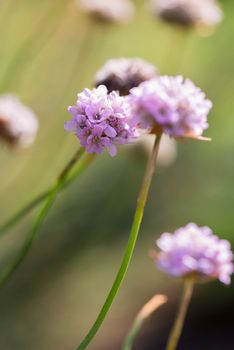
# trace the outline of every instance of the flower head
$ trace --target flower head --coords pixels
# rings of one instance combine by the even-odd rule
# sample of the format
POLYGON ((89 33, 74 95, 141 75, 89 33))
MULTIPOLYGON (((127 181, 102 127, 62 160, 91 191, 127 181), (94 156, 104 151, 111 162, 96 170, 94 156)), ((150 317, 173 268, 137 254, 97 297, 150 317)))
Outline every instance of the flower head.
POLYGON ((78 5, 82 7, 85 11, 93 15, 95 18, 109 22, 126 22, 132 19, 134 12, 134 6, 130 0, 119 0, 115 1, 101 0, 76 0, 78 5))
POLYGON ((13 146, 24 148, 30 146, 34 141, 38 128, 38 122, 37 118, 32 110, 28 107, 21 103, 18 98, 12 95, 2 95, 0 98, 0 140, 4 141, 13 146))
POLYGON ((89 153, 101 153, 106 148, 113 157, 116 153, 116 145, 130 143, 136 136, 136 131, 134 127, 130 125, 131 110, 128 101, 125 97, 121 97, 118 93, 114 91, 108 94, 108 92, 105 86, 102 85, 92 90, 86 89, 78 95, 78 99, 75 106, 70 106, 68 110, 73 117, 71 120, 65 123, 65 128, 66 130, 74 133, 79 139, 82 146, 84 146, 89 153))
POLYGON ((164 271, 175 277, 179 277, 184 278, 193 276, 199 280, 214 279, 218 279, 225 284, 230 284, 232 274, 234 270, 233 260, 233 256, 229 242, 225 240, 221 240, 215 235, 213 233, 211 229, 207 227, 200 227, 193 223, 191 223, 183 227, 178 229, 173 233, 163 233, 156 243, 160 250, 156 260, 157 266, 164 271))
POLYGON ((183 26, 189 26, 187 27, 196 26, 201 26, 210 27, 214 26, 221 21, 222 17, 222 12, 219 6, 215 0, 152 0, 152 9, 155 14, 165 21, 183 26))
POLYGON ((141 83, 145 81, 153 78, 157 76, 158 74, 157 70, 154 65, 151 64, 142 59, 136 58, 131 59, 123 58, 118 59, 111 59, 107 61, 104 65, 97 73, 95 79, 95 86, 105 85, 110 93, 112 90, 119 91, 120 95, 128 95, 131 88, 138 86, 141 83))
POLYGON ((205 94, 188 79, 185 79, 181 76, 172 77, 164 76, 144 82, 130 91, 130 99, 134 109, 135 121, 141 128, 150 130, 154 129, 176 138, 185 137, 199 138, 202 134, 204 130, 208 128, 207 116, 212 106, 212 102, 205 98, 205 94))

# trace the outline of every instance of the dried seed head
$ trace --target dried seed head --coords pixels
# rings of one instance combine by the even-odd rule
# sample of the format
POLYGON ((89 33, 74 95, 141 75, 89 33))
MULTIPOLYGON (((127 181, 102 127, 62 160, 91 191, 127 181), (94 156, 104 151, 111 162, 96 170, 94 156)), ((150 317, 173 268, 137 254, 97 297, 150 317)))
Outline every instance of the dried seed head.
POLYGON ((104 85, 106 86, 109 92, 114 91, 119 91, 120 95, 128 95, 131 88, 138 86, 141 83, 145 81, 153 78, 157 76, 158 72, 155 66, 142 59, 136 58, 129 59, 125 58, 120 58, 118 59, 111 59, 106 62, 97 73, 95 79, 95 86, 104 85))
POLYGON ((162 19, 170 23, 171 23, 187 27, 198 26, 212 27, 219 23, 222 20, 223 14, 221 9, 215 0, 152 0, 152 10, 154 14, 159 16, 162 19))
POLYGON ((2 95, 0 98, 0 139, 10 145, 18 147, 25 148, 31 145, 34 141, 38 128, 38 122, 37 118, 34 113, 31 109, 20 102, 15 96, 11 95, 2 95))
POLYGON ((76 0, 78 5, 86 12, 92 15, 97 19, 102 21, 113 22, 127 22, 131 20, 134 14, 134 6, 130 0, 76 0))

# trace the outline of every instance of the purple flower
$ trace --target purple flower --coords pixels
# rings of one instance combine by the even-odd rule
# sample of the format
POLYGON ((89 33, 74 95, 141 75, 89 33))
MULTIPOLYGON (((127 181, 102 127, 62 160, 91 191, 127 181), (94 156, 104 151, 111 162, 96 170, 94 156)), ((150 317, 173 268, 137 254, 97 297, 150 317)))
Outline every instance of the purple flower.
POLYGON ((164 271, 175 277, 179 277, 184 278, 193 276, 199 280, 214 279, 218 279, 225 284, 230 284, 231 280, 231 274, 234 272, 233 257, 230 244, 227 240, 221 240, 215 235, 213 233, 211 229, 207 227, 200 227, 193 223, 191 223, 183 227, 178 229, 173 233, 163 233, 156 243, 160 250, 156 260, 157 266, 164 271))
POLYGON ((92 90, 86 89, 78 95, 77 105, 68 107, 68 111, 73 117, 71 120, 65 123, 65 129, 75 134, 79 139, 82 146, 84 146, 89 153, 95 153, 100 154, 106 148, 111 156, 117 155, 116 145, 129 143, 137 136, 135 127, 131 123, 131 110, 128 99, 125 97, 121 97, 118 93, 114 91, 108 94, 107 88, 101 85, 97 88, 92 90))
POLYGON ((135 121, 141 128, 151 130, 155 128, 168 135, 176 138, 185 137, 200 138, 204 130, 208 128, 207 116, 212 106, 212 102, 205 98, 205 94, 188 79, 185 79, 181 76, 172 77, 162 76, 161 77, 144 82, 130 91, 130 100, 133 105, 135 121))
MULTIPOLYGON (((99 154, 102 153, 103 149, 103 148, 107 147, 108 149, 112 146, 111 141, 107 136, 103 136, 105 135, 104 130, 105 129, 104 127, 100 125, 101 126, 94 126, 91 133, 88 137, 87 140, 87 144, 86 148, 89 153, 95 153, 99 154)), ((116 153, 115 148, 112 155, 115 155, 116 153)))

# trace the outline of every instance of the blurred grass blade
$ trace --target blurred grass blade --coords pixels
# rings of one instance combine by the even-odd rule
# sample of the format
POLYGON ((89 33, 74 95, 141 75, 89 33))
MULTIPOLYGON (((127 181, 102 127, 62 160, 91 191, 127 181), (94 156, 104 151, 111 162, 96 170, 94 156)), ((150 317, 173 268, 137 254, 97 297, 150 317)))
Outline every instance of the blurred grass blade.
MULTIPOLYGON (((15 225, 22 219, 38 205, 49 195, 52 189, 51 188, 46 191, 32 199, 32 200, 21 209, 8 220, 3 224, 0 227, 0 236, 4 235, 5 233, 15 225)), ((64 183, 62 187, 63 188, 70 184, 73 180, 73 178, 77 176, 80 171, 80 165, 85 167, 86 161, 86 157, 88 161, 90 158, 90 156, 87 156, 83 159, 81 158, 84 153, 85 149, 81 148, 79 151, 79 155, 77 159, 78 162, 80 160, 81 164, 78 163, 74 171, 74 175, 69 174, 68 177, 64 183)))
MULTIPOLYGON (((41 208, 27 237, 17 256, 13 260, 9 265, 0 272, 0 288, 4 286, 5 284, 14 273, 22 262, 28 253, 34 241, 37 236, 39 229, 43 221, 61 189, 76 179, 87 167, 93 159, 94 159, 95 155, 86 154, 86 156, 82 159, 72 173, 72 169, 74 165, 74 161, 69 162, 67 167, 65 167, 66 171, 62 172, 53 188, 49 191, 41 208)), ((75 155, 78 156, 79 152, 75 155)))
POLYGON ((9 89, 11 87, 11 83, 14 82, 14 87, 15 89, 17 78, 18 80, 21 73, 21 76, 24 72, 22 65, 30 62, 30 66, 32 64, 32 60, 38 55, 56 31, 59 25, 64 14, 64 10, 67 5, 67 0, 62 0, 59 5, 53 5, 44 18, 42 18, 35 30, 30 33, 30 34, 23 42, 16 53, 10 61, 2 79, 1 80, 1 85, 0 90, 4 91, 9 89))
POLYGON ((167 302, 167 297, 164 295, 155 295, 150 301, 145 304, 136 317, 128 334, 124 343, 123 350, 132 350, 134 342, 136 338, 141 330, 143 325, 147 318, 149 318, 152 314, 154 312, 161 306, 167 302))
POLYGON ((43 193, 32 200, 27 204, 20 210, 7 221, 2 225, 0 227, 0 236, 4 235, 9 230, 13 227, 22 219, 32 210, 38 205, 49 195, 50 191, 49 189, 48 191, 44 192, 43 193))
POLYGON ((56 197, 56 196, 62 185, 62 184, 61 180, 56 185, 53 190, 49 192, 49 194, 46 198, 45 204, 42 207, 38 214, 31 231, 29 233, 18 255, 14 259, 12 263, 11 263, 4 269, 3 270, 0 275, 0 288, 4 285, 13 274, 18 267, 24 259, 30 249, 38 231, 43 220, 53 203, 56 197))
MULTIPOLYGON (((43 193, 32 200, 26 205, 21 209, 6 222, 1 226, 0 227, 0 236, 2 236, 8 232, 8 230, 14 226, 28 214, 47 197, 50 193, 51 189, 49 189, 43 193)), ((77 165, 68 177, 64 183, 61 189, 65 188, 73 182, 75 178, 79 176, 88 166, 91 162, 94 159, 95 155, 85 154, 80 160, 77 165)))

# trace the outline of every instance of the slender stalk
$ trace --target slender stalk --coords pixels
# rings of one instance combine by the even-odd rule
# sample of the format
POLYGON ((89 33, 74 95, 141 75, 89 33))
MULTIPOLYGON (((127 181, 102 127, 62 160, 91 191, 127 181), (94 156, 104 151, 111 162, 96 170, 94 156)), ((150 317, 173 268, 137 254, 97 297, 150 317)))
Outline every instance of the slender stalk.
MULTIPOLYGON (((3 236, 5 234, 14 226, 28 214, 38 205, 49 195, 52 188, 50 188, 30 201, 21 209, 3 224, 0 227, 0 236, 3 236)), ((93 159, 94 159, 95 155, 92 155, 85 153, 85 155, 79 159, 78 163, 76 167, 74 167, 74 170, 69 173, 68 176, 61 189, 65 188, 72 183, 75 178, 87 168, 93 159)), ((82 148, 82 156, 85 150, 86 149, 82 148)))
POLYGON ((66 185, 74 180, 77 176, 83 172, 94 157, 94 155, 89 155, 83 163, 79 163, 77 168, 71 173, 72 169, 73 168, 81 153, 80 149, 78 151, 72 159, 65 168, 61 175, 59 177, 55 184, 52 188, 48 193, 42 206, 37 215, 33 225, 27 236, 25 241, 18 254, 14 259, 7 267, 0 272, 0 288, 4 286, 5 284, 14 273, 22 262, 28 253, 34 241, 37 236, 39 229, 43 221, 56 198, 60 190, 66 185))
POLYGON ((164 295, 155 295, 150 301, 146 303, 140 311, 135 319, 131 328, 126 338, 123 346, 123 350, 132 350, 134 342, 139 333, 142 328, 143 325, 147 318, 149 318, 153 312, 157 310, 159 307, 167 302, 167 297, 164 295))
POLYGON ((81 343, 76 350, 83 350, 87 347, 98 331, 102 324, 110 308, 121 285, 126 273, 132 257, 134 250, 139 231, 143 216, 145 206, 150 186, 154 171, 160 143, 161 135, 156 137, 154 146, 151 154, 148 161, 146 170, 145 174, 138 198, 137 203, 135 214, 131 230, 129 239, 119 270, 105 302, 96 320, 91 328, 81 343))
POLYGON ((35 198, 34 198, 21 209, 18 211, 9 219, 3 224, 0 227, 0 236, 2 236, 5 234, 22 219, 38 205, 49 195, 50 191, 51 190, 47 190, 35 198))
POLYGON ((1 271, 0 278, 0 288, 4 286, 6 282, 7 282, 17 269, 24 259, 29 251, 36 237, 36 235, 41 224, 44 218, 52 205, 55 198, 59 190, 62 183, 62 181, 58 181, 58 182, 54 188, 49 194, 46 199, 45 202, 42 207, 37 216, 32 228, 29 233, 25 241, 18 254, 14 259, 6 268, 1 271))
POLYGON ((144 323, 144 319, 135 319, 131 329, 130 328, 130 332, 128 334, 123 347, 123 350, 131 350, 133 347, 134 342, 136 338, 140 332, 144 323))
POLYGON ((64 182, 63 181, 64 179, 65 181, 69 173, 80 158, 83 154, 86 148, 82 147, 81 148, 80 147, 72 158, 67 164, 58 177, 58 181, 64 182))
POLYGON ((177 315, 173 326, 170 334, 166 348, 166 350, 174 350, 177 348, 179 340, 183 327, 186 314, 192 295, 194 287, 194 280, 192 279, 187 279, 184 285, 184 289, 181 301, 177 315))

